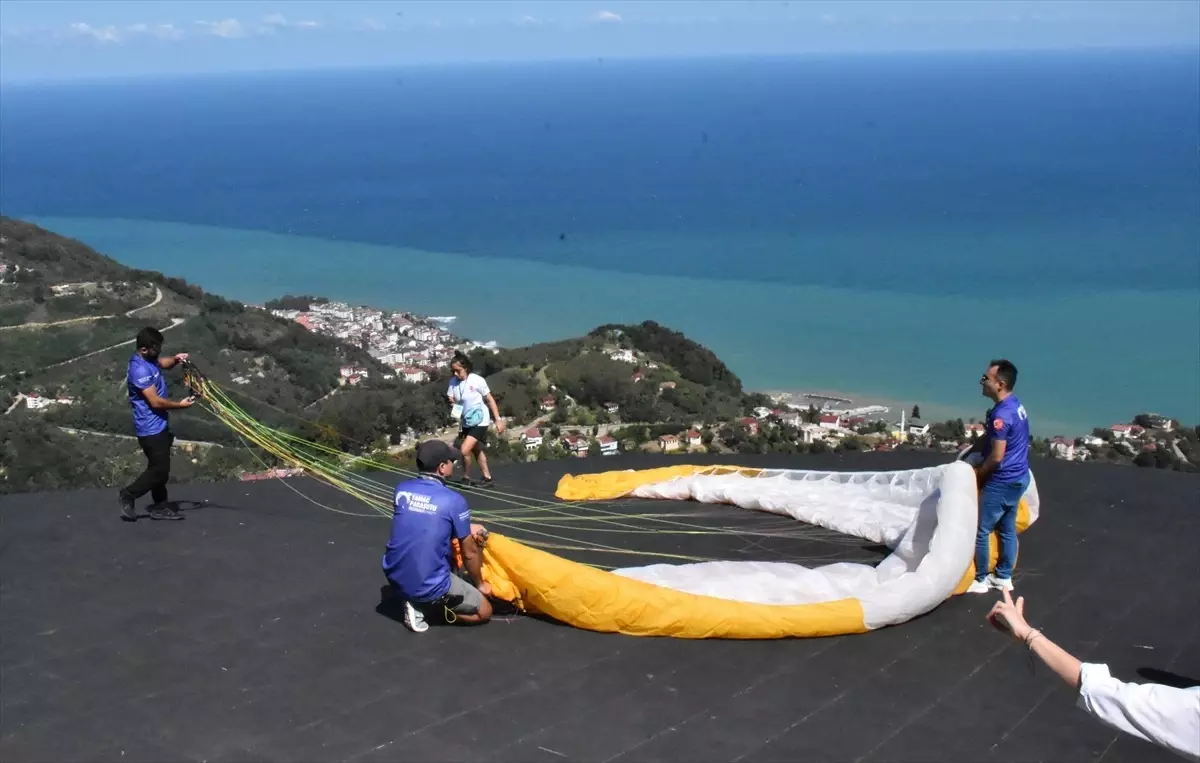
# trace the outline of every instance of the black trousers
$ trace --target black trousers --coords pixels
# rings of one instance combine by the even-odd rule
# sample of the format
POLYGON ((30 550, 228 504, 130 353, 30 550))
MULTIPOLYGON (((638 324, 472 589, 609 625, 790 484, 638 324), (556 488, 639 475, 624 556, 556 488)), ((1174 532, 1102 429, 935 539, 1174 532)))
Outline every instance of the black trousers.
POLYGON ((122 496, 135 501, 149 492, 154 503, 161 503, 167 501, 168 495, 166 486, 170 476, 170 456, 174 437, 169 429, 154 435, 138 437, 139 443, 147 459, 147 467, 135 481, 121 491, 122 496))

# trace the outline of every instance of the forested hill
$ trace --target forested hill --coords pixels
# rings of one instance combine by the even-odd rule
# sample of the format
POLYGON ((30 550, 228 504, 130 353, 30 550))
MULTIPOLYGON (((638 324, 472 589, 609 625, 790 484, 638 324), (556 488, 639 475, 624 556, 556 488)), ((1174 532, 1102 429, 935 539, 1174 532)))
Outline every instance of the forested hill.
MULTIPOLYGON (((757 406, 771 406, 766 396, 742 393, 740 380, 708 349, 676 332, 649 321, 634 325, 605 325, 584 336, 496 351, 482 349, 470 353, 474 371, 485 377, 497 400, 502 415, 523 426, 536 422, 588 428, 607 423, 662 425, 672 432, 693 425, 716 425, 748 414, 757 406)), ((400 394, 393 388, 376 386, 344 390, 321 406, 320 418, 341 433, 340 448, 348 450, 411 430, 419 433, 445 426, 448 373, 440 372, 422 385, 403 385, 400 394)))
MULTIPOLYGON (((271 425, 323 438, 351 453, 383 448, 447 427, 446 368, 435 368, 423 384, 384 378, 393 373, 359 347, 311 332, 297 323, 225 298, 163 273, 129 268, 80 242, 16 219, 0 216, 0 492, 119 484, 141 465, 135 441, 118 438, 132 434, 123 378, 136 331, 148 324, 162 329, 166 340, 165 352, 187 351, 208 376, 229 390, 250 414, 271 425), (338 370, 348 364, 372 371, 355 387, 342 386, 338 370), (25 395, 72 401, 32 411, 25 395)), ((516 427, 535 422, 584 426, 607 422, 687 426, 731 420, 766 402, 764 397, 743 394, 741 382, 712 352, 678 333, 650 321, 637 325, 602 325, 586 336, 512 349, 474 351, 475 370, 487 376, 504 414, 516 427)), ((178 473, 181 478, 224 478, 261 464, 243 449, 204 447, 178 473)), ((171 425, 179 439, 238 447, 237 436, 200 409, 174 412, 171 425)), ((172 397, 184 395, 180 372, 167 372, 172 397)))
MULTIPOLYGON (((164 331, 165 352, 189 351, 212 377, 227 381, 236 375, 253 379, 253 397, 242 401, 255 416, 276 424, 294 424, 308 407, 338 387, 340 367, 347 363, 383 370, 365 351, 309 332, 292 322, 203 291, 199 287, 161 273, 129 268, 79 242, 13 218, 0 217, 0 415, 0 490, 113 484, 138 466, 137 442, 115 438, 64 436, 63 428, 128 436, 132 430, 123 380, 135 333, 147 324, 164 331), (70 401, 30 411, 28 395, 70 401)), ((232 432, 195 408, 172 413, 172 425, 179 439, 236 444, 232 432)), ((222 453, 207 470, 204 461, 214 450, 197 453, 197 463, 181 461, 179 475, 227 474, 255 461, 222 453)), ((172 397, 185 395, 180 372, 170 371, 168 377, 172 397)))
POLYGON ((630 347, 645 354, 654 360, 670 365, 687 381, 734 395, 741 395, 743 391, 742 382, 711 350, 689 339, 683 334, 660 325, 652 320, 636 325, 620 325, 612 324, 600 327, 593 331, 591 336, 605 337, 613 334, 627 338, 630 347))
MULTIPOLYGON (((365 351, 309 332, 297 324, 206 292, 190 283, 155 272, 128 268, 79 242, 11 218, 0 218, 0 261, 7 267, 0 291, 0 387, 5 398, 34 389, 48 395, 66 394, 83 402, 55 415, 78 427, 128 431, 128 406, 117 386, 133 348, 129 343, 141 327, 148 325, 164 330, 167 352, 187 350, 218 376, 248 375, 255 380, 256 396, 281 410, 299 412, 337 387, 341 365, 354 363, 382 370, 365 351), (90 353, 110 347, 114 349, 87 357, 90 353)), ((218 434, 214 424, 185 411, 179 415, 180 436, 205 440, 218 434)))

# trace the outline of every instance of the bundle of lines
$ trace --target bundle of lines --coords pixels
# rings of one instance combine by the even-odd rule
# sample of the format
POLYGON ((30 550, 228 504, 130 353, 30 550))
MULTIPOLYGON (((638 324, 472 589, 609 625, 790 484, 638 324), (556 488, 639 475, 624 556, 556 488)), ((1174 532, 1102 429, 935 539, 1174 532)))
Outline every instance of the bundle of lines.
MULTIPOLYGON (((469 492, 503 508, 472 506, 472 517, 492 528, 502 528, 528 545, 549 549, 664 558, 684 562, 714 561, 727 556, 699 556, 669 551, 639 550, 581 538, 581 534, 596 533, 617 536, 676 535, 736 537, 743 543, 738 553, 756 553, 796 562, 816 558, 791 556, 784 550, 763 545, 772 539, 784 541, 800 537, 840 546, 857 545, 857 541, 823 529, 749 511, 734 527, 727 524, 731 516, 725 511, 707 511, 705 517, 726 523, 714 525, 683 521, 679 512, 641 513, 632 512, 631 502, 600 501, 574 502, 544 499, 499 490, 474 487, 469 492), (554 531, 571 532, 572 538, 554 531)), ((231 429, 265 468, 269 465, 255 452, 255 448, 366 505, 373 513, 361 514, 322 504, 287 482, 283 483, 313 504, 330 511, 361 516, 393 517, 394 485, 375 480, 368 473, 392 474, 399 478, 416 476, 415 472, 369 456, 356 456, 264 424, 245 411, 224 388, 206 377, 191 361, 185 365, 185 381, 204 409, 231 429)), ((313 423, 240 391, 236 394, 309 424, 313 423)), ((585 562, 595 567, 609 570, 621 566, 585 562)), ((820 556, 845 558, 844 549, 820 556)))

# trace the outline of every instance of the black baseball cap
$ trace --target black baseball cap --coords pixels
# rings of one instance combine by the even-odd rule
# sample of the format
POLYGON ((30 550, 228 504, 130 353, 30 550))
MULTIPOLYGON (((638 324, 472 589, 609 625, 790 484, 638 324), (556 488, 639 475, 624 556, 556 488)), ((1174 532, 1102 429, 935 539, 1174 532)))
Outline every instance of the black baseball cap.
POLYGON ((461 452, 457 449, 440 440, 426 440, 419 444, 416 450, 416 461, 418 470, 424 472, 433 472, 442 463, 449 461, 457 461, 461 459, 461 452))

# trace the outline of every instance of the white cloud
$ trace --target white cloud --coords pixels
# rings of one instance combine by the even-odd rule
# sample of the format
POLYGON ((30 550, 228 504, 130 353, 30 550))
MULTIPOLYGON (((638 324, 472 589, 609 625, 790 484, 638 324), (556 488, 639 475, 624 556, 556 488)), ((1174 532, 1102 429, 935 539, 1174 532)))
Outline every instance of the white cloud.
POLYGON ((203 27, 212 35, 228 39, 231 38, 243 37, 246 33, 244 28, 240 22, 236 19, 231 18, 216 22, 202 21, 194 22, 199 26, 203 27))
POLYGON ((153 24, 139 23, 128 26, 126 30, 130 35, 149 35, 157 38, 161 40, 177 40, 183 37, 183 31, 171 23, 153 24))
POLYGON ((263 26, 257 27, 253 30, 258 34, 273 35, 278 30, 289 28, 297 28, 308 29, 317 28, 321 26, 320 22, 309 20, 303 20, 295 22, 289 22, 283 14, 276 13, 266 15, 262 19, 263 26))
POLYGON ((519 26, 541 26, 543 22, 537 18, 530 15, 525 15, 515 20, 515 23, 519 26))
POLYGON ((71 24, 70 29, 73 34, 79 35, 90 36, 99 41, 104 42, 119 42, 121 38, 117 28, 111 25, 104 27, 94 27, 86 23, 80 22, 71 24))
POLYGON ((386 29, 386 25, 382 22, 373 18, 363 18, 355 24, 354 29, 358 31, 382 31, 386 29))
POLYGON ((607 10, 603 10, 592 16, 592 21, 598 23, 621 23, 622 19, 621 15, 607 10))
POLYGON ((822 24, 832 25, 837 23, 837 15, 830 13, 825 13, 820 16, 819 19, 822 24))

